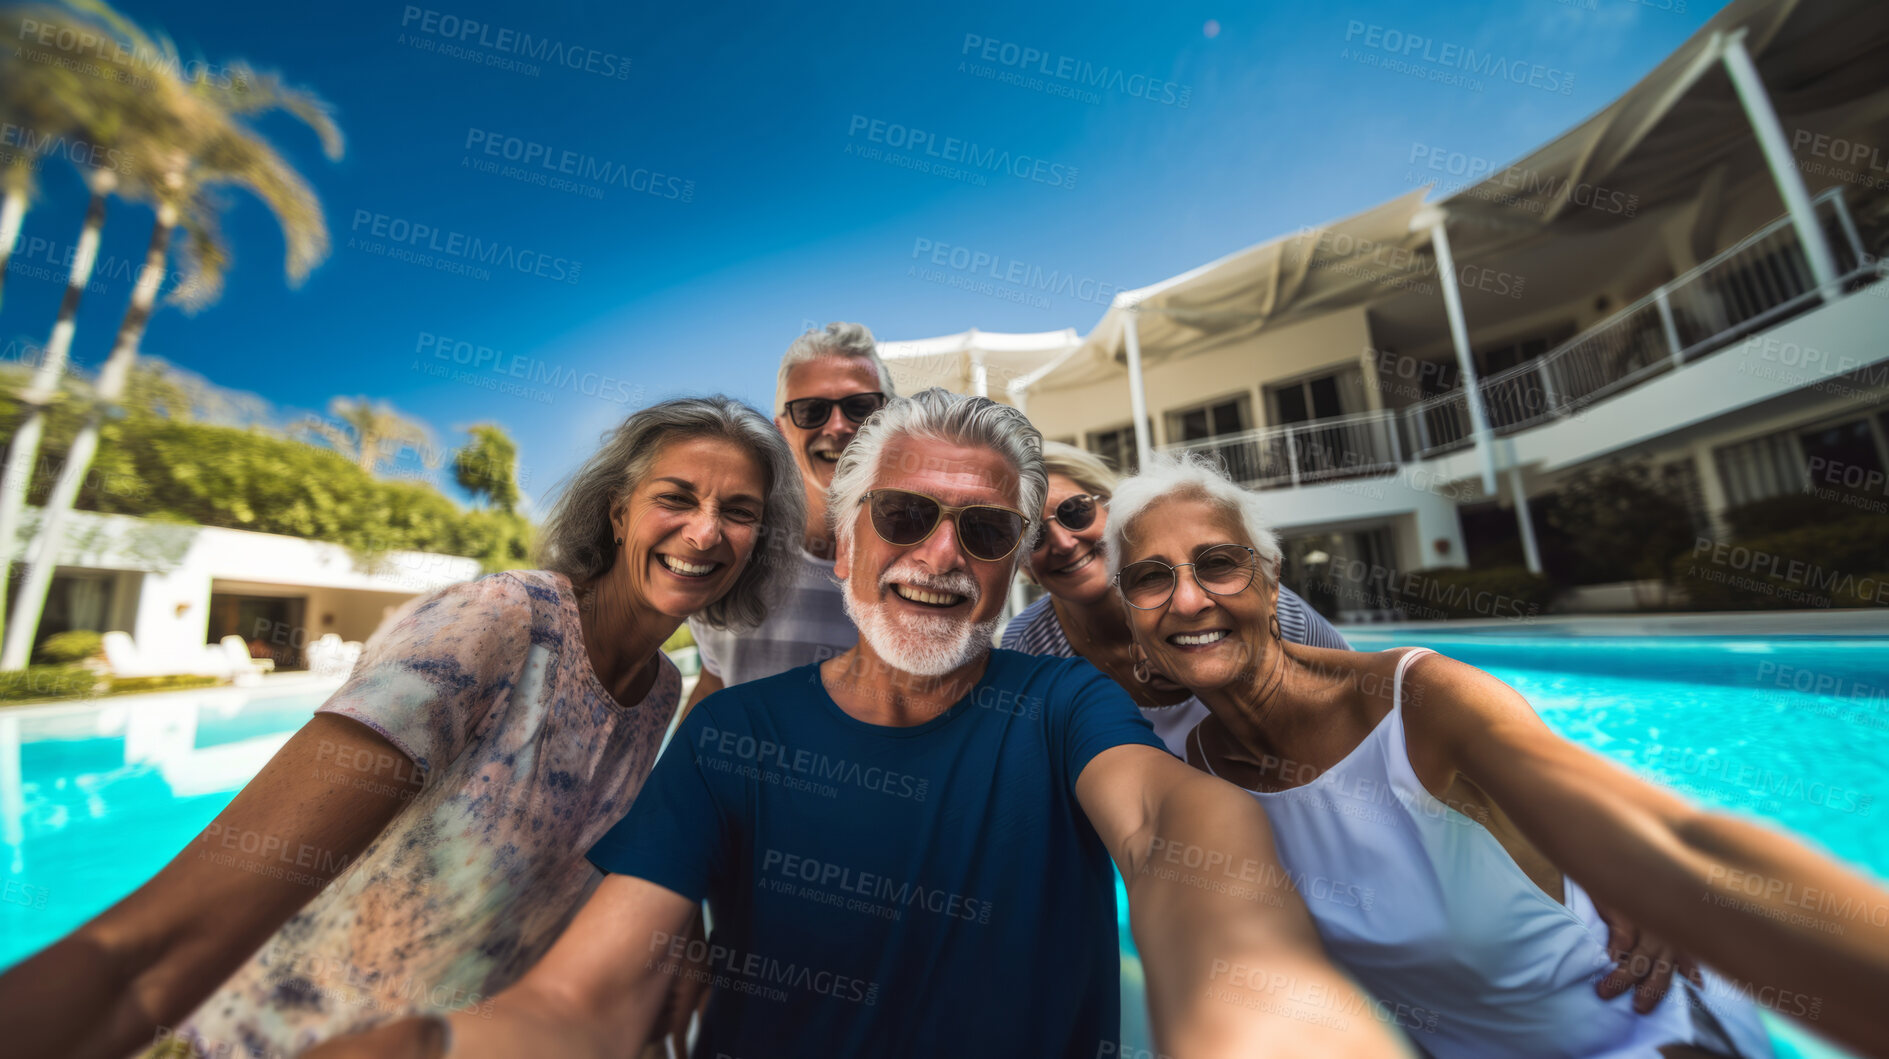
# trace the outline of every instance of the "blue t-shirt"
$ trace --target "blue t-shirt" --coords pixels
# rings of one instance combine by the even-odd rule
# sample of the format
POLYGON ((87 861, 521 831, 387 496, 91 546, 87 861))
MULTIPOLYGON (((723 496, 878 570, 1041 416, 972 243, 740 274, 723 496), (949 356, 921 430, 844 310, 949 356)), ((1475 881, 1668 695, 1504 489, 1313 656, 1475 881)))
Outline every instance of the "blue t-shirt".
MULTIPOLYGON (((1112 861, 1075 797, 1075 781, 1093 756, 1120 744, 1162 746, 1124 691, 1086 662, 996 650, 974 691, 936 717, 912 727, 873 726, 845 714, 826 692, 816 665, 718 691, 690 713, 628 813, 588 853, 603 871, 640 877, 710 906, 714 934, 705 947, 716 988, 694 1053, 698 1056, 1094 1057, 1119 1036, 1119 963, 1112 861)), ((628 957, 677 975, 687 952, 683 940, 659 937, 628 957)))

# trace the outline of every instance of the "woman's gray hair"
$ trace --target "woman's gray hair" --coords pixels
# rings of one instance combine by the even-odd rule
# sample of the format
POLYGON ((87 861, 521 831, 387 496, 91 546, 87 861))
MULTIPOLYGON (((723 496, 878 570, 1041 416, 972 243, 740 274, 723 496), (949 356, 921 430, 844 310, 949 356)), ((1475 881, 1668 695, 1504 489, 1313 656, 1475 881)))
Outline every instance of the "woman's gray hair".
POLYGON ((822 330, 808 330, 793 342, 783 356, 779 368, 775 409, 777 415, 785 411, 788 378, 793 368, 825 357, 851 357, 868 361, 873 367, 879 380, 880 389, 889 397, 896 396, 889 370, 880 355, 873 333, 864 324, 845 322, 831 322, 822 330))
POLYGON ((1121 479, 1119 475, 1100 457, 1080 448, 1063 442, 1047 441, 1042 445, 1046 474, 1065 476, 1090 493, 1110 499, 1121 479))
POLYGON ((1233 483, 1215 462, 1200 454, 1171 455, 1156 453, 1138 474, 1121 480, 1113 495, 1105 534, 1108 569, 1111 578, 1119 572, 1135 519, 1157 501, 1174 497, 1202 499, 1232 515, 1239 522, 1261 562, 1262 577, 1271 585, 1281 553, 1277 537, 1264 516, 1262 497, 1233 483))
POLYGON ((541 567, 566 575, 575 584, 584 584, 608 572, 617 556, 611 510, 643 483, 663 448, 671 441, 698 438, 725 438, 752 454, 766 476, 764 507, 754 550, 727 592, 696 615, 715 628, 754 626, 764 619, 796 567, 775 554, 801 548, 806 514, 803 486, 791 452, 774 424, 759 412, 728 396, 672 399, 635 412, 605 437, 603 445, 569 480, 541 531, 538 553, 541 567))
POLYGON ((871 490, 880 472, 884 449, 895 439, 909 437, 946 444, 983 447, 995 451, 1017 470, 1019 505, 1027 520, 1023 540, 1012 557, 1013 563, 1027 555, 1031 529, 1037 523, 1047 489, 1040 433, 1019 410, 985 398, 961 395, 934 386, 912 396, 891 400, 863 424, 840 457, 827 495, 829 527, 848 548, 852 543, 857 510, 865 493, 871 490))

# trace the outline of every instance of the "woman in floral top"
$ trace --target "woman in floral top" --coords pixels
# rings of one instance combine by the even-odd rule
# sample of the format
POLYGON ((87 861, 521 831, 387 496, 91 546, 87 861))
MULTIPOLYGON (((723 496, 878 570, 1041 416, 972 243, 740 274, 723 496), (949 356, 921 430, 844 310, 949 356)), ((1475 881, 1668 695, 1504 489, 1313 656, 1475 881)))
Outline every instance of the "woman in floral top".
POLYGON ((475 1010, 538 960, 600 877, 582 855, 636 797, 679 699, 679 675, 658 647, 692 613, 721 626, 758 623, 785 565, 766 561, 765 541, 800 541, 805 505, 791 455, 770 421, 736 401, 720 398, 675 400, 633 414, 574 478, 544 529, 543 570, 504 572, 443 590, 410 604, 373 638, 350 678, 193 843, 144 887, 0 979, 0 1024, 10 1027, 9 1054, 117 1057, 138 1051, 219 1056, 290 1056, 327 1037, 412 1013, 475 1010))

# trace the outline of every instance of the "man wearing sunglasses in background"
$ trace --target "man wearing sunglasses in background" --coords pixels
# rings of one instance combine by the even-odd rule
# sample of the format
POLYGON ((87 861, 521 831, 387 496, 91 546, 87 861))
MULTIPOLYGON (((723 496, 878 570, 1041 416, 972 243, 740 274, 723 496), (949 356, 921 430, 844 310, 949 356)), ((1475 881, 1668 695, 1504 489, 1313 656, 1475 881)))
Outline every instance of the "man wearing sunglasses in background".
POLYGON ((1111 857, 1126 881, 1161 1053, 1195 1058, 1276 1056, 1367 1057, 1406 1055, 1371 1003, 1327 962, 1305 907, 1277 860, 1266 816, 1249 795, 1168 755, 1122 689, 1085 662, 992 649, 990 633, 1046 491, 1040 435, 1016 409, 935 389, 891 402, 844 453, 829 493, 845 607, 860 628, 856 647, 824 662, 730 688, 700 705, 682 725, 631 809, 588 854, 608 875, 539 964, 480 1010, 389 1025, 319 1052, 326 1059, 366 1055, 452 1056, 605 1056, 644 1037, 671 982, 698 954, 715 984, 695 1056, 1119 1057, 1119 963, 1111 857), (700 901, 707 900, 715 929, 705 942, 686 933, 700 901))
POLYGON ((775 422, 796 457, 808 503, 805 541, 768 541, 762 559, 798 565, 799 573, 762 625, 744 630, 717 630, 694 618, 688 622, 703 668, 683 713, 714 691, 837 655, 856 641, 857 633, 843 610, 839 589, 833 580, 833 541, 826 516, 826 494, 841 452, 851 442, 860 425, 893 394, 892 383, 870 330, 860 323, 835 322, 801 335, 785 352, 778 372, 775 422))

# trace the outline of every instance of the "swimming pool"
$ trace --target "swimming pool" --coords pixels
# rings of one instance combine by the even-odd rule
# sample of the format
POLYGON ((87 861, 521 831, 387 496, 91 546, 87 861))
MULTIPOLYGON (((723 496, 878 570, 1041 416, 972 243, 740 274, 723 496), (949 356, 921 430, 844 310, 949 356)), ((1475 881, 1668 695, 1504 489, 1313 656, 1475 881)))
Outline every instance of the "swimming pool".
MULTIPOLYGON (((1778 823, 1877 878, 1889 878, 1889 805, 1889 641, 1881 638, 1569 637, 1519 627, 1506 633, 1346 630, 1355 647, 1366 650, 1409 644, 1430 646, 1489 671, 1521 691, 1556 731, 1706 805, 1778 823)), ((115 700, 103 705, 0 710, 0 965, 9 966, 72 929, 146 880, 210 821, 325 697, 328 685, 287 691, 185 693, 115 700)), ((1795 1029, 1776 1024, 1783 1056, 1833 1056, 1795 1029)), ((1145 1020, 1135 1002, 1125 1006, 1124 1045, 1147 1048, 1145 1020)), ((1139 966, 1124 930, 1125 992, 1138 1001, 1139 966)))

